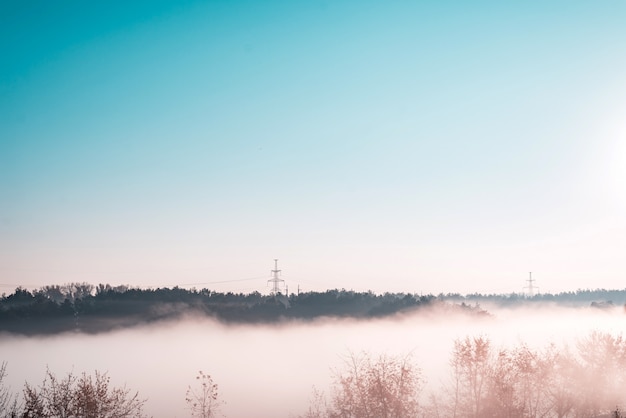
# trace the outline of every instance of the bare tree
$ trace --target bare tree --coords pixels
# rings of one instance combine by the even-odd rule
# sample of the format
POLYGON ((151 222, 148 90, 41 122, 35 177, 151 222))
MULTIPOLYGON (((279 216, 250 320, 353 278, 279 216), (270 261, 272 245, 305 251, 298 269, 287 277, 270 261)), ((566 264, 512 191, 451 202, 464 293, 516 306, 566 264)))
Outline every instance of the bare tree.
POLYGON ((626 338, 593 331, 589 336, 578 341, 577 350, 574 354, 566 347, 557 348, 552 344, 543 350, 532 350, 524 344, 509 349, 503 348, 494 353, 488 340, 482 337, 466 338, 455 342, 450 362, 452 372, 450 381, 444 388, 443 395, 433 396, 429 406, 430 417, 525 418, 553 417, 558 418, 585 418, 607 416, 615 410, 615 405, 626 405, 626 338))
POLYGON ((211 418, 216 416, 223 402, 220 401, 218 395, 218 385, 213 380, 211 376, 200 371, 199 372, 195 379, 199 382, 199 387, 188 386, 186 394, 186 401, 191 412, 191 417, 211 418))
POLYGON ((480 416, 489 417, 498 417, 515 418, 524 416, 524 402, 521 398, 520 388, 523 384, 519 368, 520 359, 517 352, 512 352, 505 349, 501 349, 492 361, 490 368, 490 374, 487 380, 485 395, 481 413, 480 416))
POLYGON ((545 398, 548 410, 551 413, 543 415, 558 418, 566 418, 574 410, 577 400, 578 371, 580 366, 570 352, 567 346, 559 348, 552 344, 541 353, 540 366, 542 370, 542 375, 537 377, 542 381, 545 398))
POLYGON ((381 355, 373 360, 368 353, 362 353, 358 356, 352 353, 346 358, 345 367, 334 371, 334 380, 331 390, 330 405, 322 393, 314 388, 313 399, 308 410, 301 418, 405 418, 416 417, 419 412, 418 396, 422 386, 421 370, 412 361, 411 356, 400 357, 381 355))
POLYGON ((585 338, 579 340, 577 344, 577 351, 579 362, 578 394, 576 407, 579 412, 591 416, 610 413, 616 405, 623 405, 626 400, 626 348, 626 340, 620 335, 616 336, 606 333, 594 331, 585 338))
POLYGON ((24 403, 22 417, 27 418, 46 417, 50 416, 48 412, 48 408, 44 408, 44 400, 42 395, 33 387, 26 383, 23 391, 24 403))
POLYGON ((463 340, 456 339, 450 363, 452 367, 452 386, 449 390, 453 397, 450 401, 451 417, 482 417, 484 404, 487 393, 487 386, 492 370, 492 353, 490 340, 484 337, 467 337, 463 340))
POLYGON ((49 417, 68 418, 80 417, 89 418, 137 418, 144 417, 142 410, 146 400, 140 399, 137 392, 133 394, 127 388, 110 388, 110 379, 106 373, 95 372, 95 377, 82 373, 79 377, 70 372, 65 378, 59 379, 48 369, 43 383, 37 388, 26 383, 24 390, 24 407, 23 418, 45 418, 49 417))
POLYGON ((4 382, 6 375, 6 362, 2 362, 0 365, 0 417, 6 418, 13 417, 17 417, 18 405, 17 397, 11 393, 9 388, 5 386, 4 382))
POLYGON ((300 416, 300 418, 323 418, 327 417, 331 414, 323 392, 322 392, 315 387, 313 387, 313 391, 308 409, 305 414, 300 416))

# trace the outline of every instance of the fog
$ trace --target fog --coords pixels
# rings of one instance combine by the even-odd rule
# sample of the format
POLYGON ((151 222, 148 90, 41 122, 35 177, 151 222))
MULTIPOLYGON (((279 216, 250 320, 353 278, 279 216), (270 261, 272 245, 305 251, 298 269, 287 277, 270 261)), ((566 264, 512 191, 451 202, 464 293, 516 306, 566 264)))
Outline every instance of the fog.
POLYGON ((189 417, 185 402, 186 387, 194 382, 199 369, 211 375, 219 387, 220 398, 226 402, 221 411, 229 418, 297 416, 306 410, 313 385, 328 392, 333 369, 340 368, 348 353, 366 351, 373 354, 412 355, 414 361, 422 370, 427 383, 423 393, 436 390, 450 374, 448 363, 455 339, 471 336, 487 336, 496 348, 513 346, 523 342, 538 348, 554 342, 557 346, 571 344, 595 330, 618 335, 625 329, 625 313, 620 307, 608 310, 533 305, 532 308, 508 309, 486 308, 492 315, 481 317, 421 310, 413 314, 378 320, 320 320, 312 322, 291 322, 280 325, 225 325, 206 318, 192 318, 94 335, 64 334, 52 337, 19 337, 6 334, 0 335, 0 361, 7 361, 8 378, 6 382, 14 392, 21 390, 25 381, 35 385, 42 382, 47 367, 54 373, 108 371, 114 386, 126 386, 148 400, 144 410, 153 417, 189 417))

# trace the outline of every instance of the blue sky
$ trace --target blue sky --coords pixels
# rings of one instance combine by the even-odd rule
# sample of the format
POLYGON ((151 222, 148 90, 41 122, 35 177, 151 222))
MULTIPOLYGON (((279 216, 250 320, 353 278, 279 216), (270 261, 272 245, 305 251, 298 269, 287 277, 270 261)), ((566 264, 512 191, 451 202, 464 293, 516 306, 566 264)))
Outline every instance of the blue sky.
POLYGON ((279 259, 289 288, 424 292, 519 292, 530 270, 544 291, 626 287, 626 25, 626 5, 623 1, 435 2, 402 1, 250 2, 234 1, 148 1, 142 2, 10 1, 0 4, 0 291, 76 281, 144 286, 203 285, 221 290, 264 291, 274 257, 279 259))

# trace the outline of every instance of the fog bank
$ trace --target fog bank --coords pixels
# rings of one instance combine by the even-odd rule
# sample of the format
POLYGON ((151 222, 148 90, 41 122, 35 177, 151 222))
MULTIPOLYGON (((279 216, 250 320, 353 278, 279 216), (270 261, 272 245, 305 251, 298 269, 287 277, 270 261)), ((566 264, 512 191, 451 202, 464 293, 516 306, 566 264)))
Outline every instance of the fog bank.
POLYGON ((326 391, 331 381, 331 369, 342 366, 342 360, 350 351, 404 355, 411 352, 427 381, 427 390, 436 389, 449 373, 448 360, 455 339, 480 335, 490 338, 493 345, 505 347, 524 342, 531 346, 540 347, 552 342, 558 345, 569 344, 595 330, 616 334, 624 332, 626 317, 622 309, 565 308, 534 304, 532 308, 506 309, 488 308, 490 316, 480 317, 434 311, 420 311, 411 315, 375 320, 320 320, 306 323, 296 322, 280 325, 225 325, 206 318, 193 318, 95 335, 67 334, 42 338, 16 337, 5 334, 0 337, 0 361, 7 361, 8 383, 14 391, 20 390, 25 380, 36 385, 42 381, 47 366, 56 374, 97 370, 108 371, 113 385, 124 385, 147 398, 146 412, 154 417, 189 417, 184 400, 186 387, 193 383, 198 370, 209 373, 219 386, 220 397, 226 402, 222 410, 225 416, 232 418, 261 417, 285 417, 302 413, 308 404, 312 385, 326 391))

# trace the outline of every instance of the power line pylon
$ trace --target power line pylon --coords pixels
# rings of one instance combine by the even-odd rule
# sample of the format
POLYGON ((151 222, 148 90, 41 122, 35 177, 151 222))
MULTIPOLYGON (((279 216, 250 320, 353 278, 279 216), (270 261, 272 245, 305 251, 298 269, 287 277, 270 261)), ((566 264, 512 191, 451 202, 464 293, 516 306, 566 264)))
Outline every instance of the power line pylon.
POLYGON ((539 288, 535 286, 533 286, 534 279, 532 279, 532 272, 529 272, 529 279, 527 280, 528 284, 528 286, 525 286, 524 289, 528 289, 528 297, 532 297, 531 298, 535 295, 535 289, 538 290, 539 288))
POLYGON ((279 277, 281 270, 278 269, 277 262, 278 264, 278 259, 274 259, 275 263, 275 267, 272 271, 271 269, 272 277, 268 282, 268 283, 272 282, 272 289, 271 293, 274 295, 281 293, 280 290, 280 283, 285 281, 281 279, 279 277))

